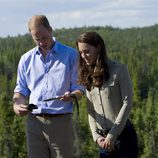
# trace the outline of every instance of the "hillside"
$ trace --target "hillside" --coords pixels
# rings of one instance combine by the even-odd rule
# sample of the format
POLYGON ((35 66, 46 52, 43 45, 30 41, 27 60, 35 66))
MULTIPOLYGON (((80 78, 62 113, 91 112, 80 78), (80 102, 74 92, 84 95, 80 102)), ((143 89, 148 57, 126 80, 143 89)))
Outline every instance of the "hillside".
MULTIPOLYGON (((129 71, 132 79, 134 92, 133 101, 133 109, 130 118, 133 122, 138 135, 139 147, 139 158, 158 158, 158 123, 157 125, 158 117, 158 54, 158 24, 150 27, 125 29, 113 28, 109 26, 103 27, 87 27, 64 29, 66 28, 55 30, 54 35, 58 41, 76 48, 75 42, 79 34, 85 31, 96 31, 103 37, 108 51, 108 56, 113 59, 117 60, 128 65, 129 71)), ((26 158, 26 152, 25 129, 24 122, 25 118, 18 117, 13 113, 12 106, 12 99, 14 87, 15 87, 17 66, 21 55, 34 46, 35 46, 29 34, 15 37, 0 38, 0 157, 4 158, 8 157, 13 158, 26 158)), ((87 120, 86 107, 86 101, 84 97, 80 102, 80 113, 78 123, 77 125, 75 117, 74 118, 75 128, 77 128, 76 132, 75 147, 75 158, 93 158, 97 157, 97 153, 98 151, 95 144, 92 139, 87 120)))

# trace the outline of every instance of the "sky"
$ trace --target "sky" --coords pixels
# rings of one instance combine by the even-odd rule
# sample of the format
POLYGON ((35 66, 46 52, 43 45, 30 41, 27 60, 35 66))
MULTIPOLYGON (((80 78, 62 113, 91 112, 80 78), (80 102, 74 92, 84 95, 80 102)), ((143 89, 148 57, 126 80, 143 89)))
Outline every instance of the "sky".
POLYGON ((14 36, 27 34, 28 32, 27 24, 30 17, 37 14, 42 14, 46 15, 53 29, 68 28, 87 26, 109 26, 123 28, 140 27, 151 26, 158 23, 158 0, 0 0, 0 37, 14 36))

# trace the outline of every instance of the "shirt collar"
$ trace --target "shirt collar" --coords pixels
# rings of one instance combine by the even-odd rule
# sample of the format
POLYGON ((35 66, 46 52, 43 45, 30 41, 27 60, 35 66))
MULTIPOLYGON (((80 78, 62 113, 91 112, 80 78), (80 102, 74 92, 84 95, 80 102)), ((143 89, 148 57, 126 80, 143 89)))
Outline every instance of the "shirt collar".
MULTIPOLYGON (((55 51, 59 49, 54 46, 59 44, 55 44, 59 42, 57 42, 55 37, 52 37, 53 41, 54 41, 54 45, 50 51, 49 50, 50 53, 57 52, 59 51, 55 51)), ((40 54, 40 51, 39 46, 36 46, 35 49, 36 54, 40 54)))

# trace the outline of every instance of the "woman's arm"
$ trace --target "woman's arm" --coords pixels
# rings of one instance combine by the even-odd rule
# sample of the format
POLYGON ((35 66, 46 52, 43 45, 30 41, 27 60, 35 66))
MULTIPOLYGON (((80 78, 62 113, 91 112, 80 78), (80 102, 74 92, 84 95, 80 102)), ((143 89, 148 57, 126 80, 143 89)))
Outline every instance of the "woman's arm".
POLYGON ((127 120, 129 117, 132 107, 132 97, 133 93, 132 88, 132 83, 127 67, 128 66, 122 65, 121 68, 119 75, 119 85, 121 94, 122 106, 118 114, 114 124, 109 133, 107 137, 111 139, 116 139, 119 134, 121 133, 124 128, 126 124, 127 120), (111 138, 114 137, 116 138, 111 138))

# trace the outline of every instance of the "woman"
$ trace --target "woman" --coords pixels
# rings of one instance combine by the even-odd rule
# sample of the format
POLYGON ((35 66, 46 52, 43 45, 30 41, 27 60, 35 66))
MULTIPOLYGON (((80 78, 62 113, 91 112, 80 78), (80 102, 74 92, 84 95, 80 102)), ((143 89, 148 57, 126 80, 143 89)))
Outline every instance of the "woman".
POLYGON ((132 85, 128 70, 126 66, 115 61, 108 59, 104 42, 100 35, 95 32, 85 32, 78 37, 76 44, 80 55, 79 68, 79 83, 84 85, 86 88, 86 93, 88 100, 88 117, 91 130, 93 138, 100 148, 100 158, 133 158, 137 158, 138 149, 137 146, 137 138, 136 133, 128 118, 131 111, 132 105, 132 85))

